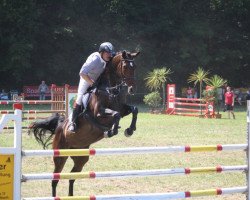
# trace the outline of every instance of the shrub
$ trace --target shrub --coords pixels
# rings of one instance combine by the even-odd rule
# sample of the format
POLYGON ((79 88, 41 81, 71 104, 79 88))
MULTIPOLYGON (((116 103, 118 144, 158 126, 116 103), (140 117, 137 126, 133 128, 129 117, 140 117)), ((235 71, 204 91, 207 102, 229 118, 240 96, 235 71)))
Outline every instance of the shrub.
POLYGON ((143 100, 146 105, 147 105, 153 110, 157 108, 161 105, 162 97, 161 99, 160 94, 157 90, 156 92, 148 93, 150 94, 145 95, 143 100))

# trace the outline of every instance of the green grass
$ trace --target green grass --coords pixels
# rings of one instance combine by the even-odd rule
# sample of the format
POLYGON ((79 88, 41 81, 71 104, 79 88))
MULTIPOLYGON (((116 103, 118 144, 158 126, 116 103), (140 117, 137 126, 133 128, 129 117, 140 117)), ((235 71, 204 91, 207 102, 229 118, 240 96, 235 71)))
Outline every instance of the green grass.
MULTIPOLYGON (((127 116, 121 120, 121 128, 118 135, 109 139, 104 139, 92 145, 93 148, 132 147, 141 147, 150 146, 150 147, 175 145, 205 145, 228 144, 237 144, 246 143, 246 112, 242 108, 236 110, 236 120, 232 120, 227 119, 227 114, 222 112, 222 119, 202 119, 193 117, 189 117, 162 115, 154 115, 147 113, 147 109, 144 106, 138 116, 137 131, 131 138, 126 138, 123 134, 124 129, 130 124, 131 116, 127 116)), ((93 194, 97 195, 120 194, 145 193, 170 192, 226 187, 245 186, 245 174, 240 172, 226 173, 217 174, 213 173, 205 174, 192 174, 185 176, 170 176, 120 179, 111 179, 77 180, 75 183, 75 195, 86 195, 93 194)), ((239 151, 229 151, 227 152, 186 153, 135 155, 111 156, 98 156, 90 157, 90 161, 86 165, 83 171, 108 171, 129 170, 160 169, 190 167, 201 167, 223 165, 242 165, 246 164, 245 152, 239 151)), ((30 173, 53 172, 53 162, 51 157, 23 158, 23 173, 30 173)), ((43 196, 51 196, 50 181, 30 181, 22 184, 22 197, 43 196)), ((25 129, 22 136, 23 142, 23 149, 43 149, 35 141, 33 137, 28 135, 25 129)), ((234 195, 204 197, 194 198, 197 199, 220 199, 241 200, 245 199, 245 195, 238 194, 234 195)), ((13 137, 10 130, 6 130, 0 137, 0 142, 1 146, 8 146, 12 144, 13 137)), ((63 196, 67 196, 68 184, 68 180, 61 180, 58 185, 58 195, 63 196)), ((74 164, 69 158, 63 172, 69 172, 74 164)))

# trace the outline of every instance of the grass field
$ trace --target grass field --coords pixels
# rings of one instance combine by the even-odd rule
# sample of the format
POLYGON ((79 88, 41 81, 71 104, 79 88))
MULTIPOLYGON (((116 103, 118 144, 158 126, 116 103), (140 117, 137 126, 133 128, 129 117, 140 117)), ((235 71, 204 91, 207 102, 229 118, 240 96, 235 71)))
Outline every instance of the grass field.
MULTIPOLYGON (((187 117, 163 115, 153 115, 146 112, 140 112, 138 116, 137 129, 136 133, 130 138, 126 138, 123 134, 124 129, 130 124, 131 116, 126 117, 121 120, 121 128, 118 135, 110 139, 104 139, 92 145, 93 148, 132 147, 148 147, 179 145, 205 145, 228 144, 241 144, 246 143, 246 112, 244 107, 236 110, 236 119, 227 119, 227 114, 222 112, 222 119, 203 119, 192 117, 187 117)), ((245 186, 245 174, 240 172, 234 173, 226 173, 192 174, 185 176, 179 176, 181 175, 157 177, 108 179, 92 179, 76 180, 75 185, 75 195, 86 195, 93 194, 97 195, 120 194, 145 193, 172 192, 191 190, 198 190, 225 187, 245 186)), ((110 156, 95 156, 90 158, 83 171, 110 171, 129 170, 160 169, 190 167, 204 167, 222 165, 242 165, 246 164, 246 160, 245 153, 241 151, 229 151, 227 152, 186 153, 162 154, 136 155, 110 156)), ((23 167, 23 173, 49 173, 53 171, 53 163, 51 157, 38 157, 36 158, 24 158, 22 163, 23 167)), ((22 197, 40 197, 51 196, 51 185, 50 181, 31 181, 22 184, 22 197)), ((25 129, 22 136, 23 142, 23 149, 43 149, 35 141, 33 137, 28 135, 25 129)), ((13 144, 12 130, 5 130, 0 136, 0 146, 9 146, 13 144)), ((235 195, 200 197, 194 199, 220 200, 218 199, 241 200, 245 199, 245 195, 239 194, 235 195)), ((58 185, 58 196, 67 196, 68 190, 68 180, 61 180, 58 185)), ((72 167, 72 161, 69 159, 63 172, 69 172, 72 167)), ((145 107, 139 110, 145 111, 145 107)))

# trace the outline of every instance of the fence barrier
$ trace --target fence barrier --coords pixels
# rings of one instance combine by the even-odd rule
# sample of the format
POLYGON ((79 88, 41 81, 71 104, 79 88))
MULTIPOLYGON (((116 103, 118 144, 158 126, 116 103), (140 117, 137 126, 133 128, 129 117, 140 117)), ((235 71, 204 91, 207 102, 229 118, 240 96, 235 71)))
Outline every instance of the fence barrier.
POLYGON ((198 116, 213 117, 214 115, 214 107, 213 103, 209 102, 204 102, 204 100, 203 99, 193 98, 184 98, 176 97, 176 88, 175 84, 168 84, 166 89, 167 91, 166 113, 169 114, 187 116, 198 116))
MULTIPOLYGON (((124 154, 153 153, 193 152, 208 151, 239 150, 246 150, 248 159, 249 157, 249 140, 247 144, 214 145, 202 146, 184 146, 162 147, 148 147, 126 148, 104 149, 63 150, 26 150, 22 151, 21 135, 22 131, 22 111, 17 109, 16 108, 14 114, 4 114, 0 122, 0 133, 8 121, 13 120, 14 122, 14 147, 10 148, 0 147, 0 156, 5 156, 5 159, 1 159, 1 161, 6 160, 5 164, 0 163, 0 165, 4 170, 9 168, 10 163, 13 163, 13 170, 9 172, 10 176, 9 177, 1 178, 0 181, 7 181, 12 184, 2 184, 9 188, 2 188, 7 191, 0 194, 1 199, 21 199, 21 181, 48 179, 54 179, 91 178, 129 177, 134 176, 157 176, 181 174, 216 172, 243 171, 247 173, 247 186, 241 187, 224 188, 181 192, 159 193, 138 194, 116 195, 109 195, 73 197, 45 197, 23 198, 23 200, 29 200, 33 199, 40 200, 68 200, 75 199, 103 200, 107 199, 112 200, 144 200, 152 199, 156 200, 185 198, 215 195, 221 195, 239 193, 246 193, 246 199, 250 200, 249 194, 249 158, 246 164, 248 165, 230 166, 204 167, 194 168, 161 169, 159 170, 138 170, 126 171, 104 172, 63 173, 28 174, 22 174, 22 167, 21 162, 22 156, 87 156, 91 155, 124 154), (11 158, 14 162, 10 162, 11 158)), ((248 125, 248 137, 249 139, 250 122, 250 101, 248 101, 247 123, 248 125)))

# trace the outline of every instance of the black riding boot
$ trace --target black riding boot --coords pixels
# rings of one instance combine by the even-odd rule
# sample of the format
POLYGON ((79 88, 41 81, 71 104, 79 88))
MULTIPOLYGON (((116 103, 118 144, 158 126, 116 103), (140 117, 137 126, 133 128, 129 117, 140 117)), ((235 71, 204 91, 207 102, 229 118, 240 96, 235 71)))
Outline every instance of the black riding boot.
POLYGON ((78 119, 77 120, 78 116, 81 112, 81 105, 76 104, 75 108, 73 110, 71 123, 68 128, 68 130, 74 133, 75 133, 77 128, 78 122, 77 123, 78 119))

